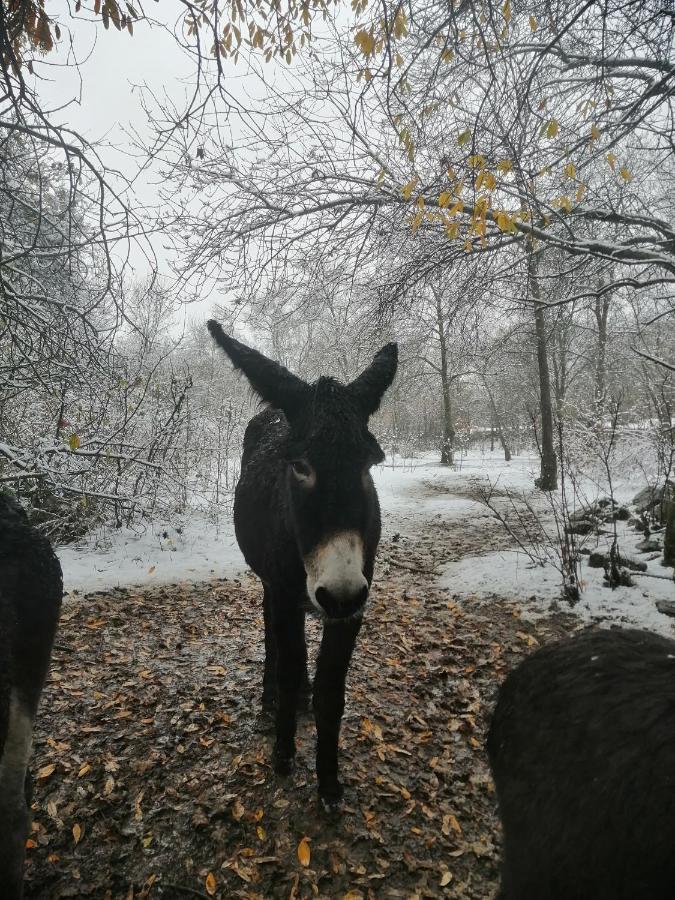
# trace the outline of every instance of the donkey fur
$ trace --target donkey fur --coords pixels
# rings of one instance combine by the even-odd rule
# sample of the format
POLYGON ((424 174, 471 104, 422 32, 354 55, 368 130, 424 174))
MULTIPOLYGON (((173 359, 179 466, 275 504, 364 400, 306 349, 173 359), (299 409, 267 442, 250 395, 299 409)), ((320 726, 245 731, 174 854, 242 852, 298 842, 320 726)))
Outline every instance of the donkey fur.
MULTIPOLYGON (((385 457, 368 427, 368 417, 377 409, 382 395, 394 377, 397 359, 395 343, 383 348, 363 374, 348 386, 324 376, 311 386, 275 363, 224 334, 217 322, 208 322, 210 333, 236 366, 242 370, 257 393, 272 406, 253 417, 245 431, 241 475, 235 491, 234 521, 237 540, 247 562, 263 583, 266 656, 262 703, 276 706, 275 771, 288 774, 295 751, 296 710, 301 689, 308 687, 304 618, 308 600, 306 560, 322 543, 341 533, 355 534, 363 551, 362 573, 369 587, 372 580, 375 555, 380 536, 380 510, 369 467, 385 457), (298 459, 313 472, 311 489, 294 477, 292 467, 298 459)), ((360 628, 364 596, 331 598, 324 615, 324 627, 313 688, 313 705, 317 729, 316 765, 320 796, 328 807, 339 802, 343 790, 338 778, 338 740, 344 705, 345 681, 356 637, 360 628)))
POLYGON ((673 900, 675 893, 675 641, 639 630, 588 631, 537 651, 510 674, 501 689, 488 736, 488 748, 504 831, 502 900, 673 900))
POLYGON ((0 884, 2 900, 13 900, 22 896, 24 849, 29 819, 24 787, 28 783, 26 765, 34 720, 47 671, 62 598, 62 577, 60 565, 48 541, 30 526, 22 507, 8 495, 0 492, 0 884))

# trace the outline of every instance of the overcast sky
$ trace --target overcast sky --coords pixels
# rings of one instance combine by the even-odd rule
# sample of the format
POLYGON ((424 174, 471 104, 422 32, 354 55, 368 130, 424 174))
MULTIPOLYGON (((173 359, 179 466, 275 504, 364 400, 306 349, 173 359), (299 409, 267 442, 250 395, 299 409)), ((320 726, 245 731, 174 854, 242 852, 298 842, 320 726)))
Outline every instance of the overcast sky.
MULTIPOLYGON (((181 107, 193 81, 194 63, 180 47, 171 31, 143 22, 135 24, 133 36, 89 22, 80 15, 70 22, 70 37, 62 26, 70 20, 61 17, 62 39, 56 52, 44 58, 36 69, 39 74, 38 87, 44 107, 53 111, 53 120, 71 127, 92 143, 96 143, 98 152, 108 169, 119 169, 128 177, 134 177, 139 162, 132 155, 132 130, 149 142, 151 134, 141 102, 141 88, 145 86, 161 99, 164 95, 181 107)), ((137 180, 134 187, 137 200, 143 205, 155 205, 157 197, 158 172, 150 170, 137 180)), ((186 316, 206 318, 215 297, 187 308, 186 316)), ((155 237, 153 244, 159 263, 160 273, 168 273, 168 257, 161 240, 155 237)), ((161 9, 148 9, 150 13, 174 11, 166 23, 174 27, 179 5, 162 0, 161 9)), ((141 278, 150 268, 140 252, 132 255, 132 263, 141 278)))

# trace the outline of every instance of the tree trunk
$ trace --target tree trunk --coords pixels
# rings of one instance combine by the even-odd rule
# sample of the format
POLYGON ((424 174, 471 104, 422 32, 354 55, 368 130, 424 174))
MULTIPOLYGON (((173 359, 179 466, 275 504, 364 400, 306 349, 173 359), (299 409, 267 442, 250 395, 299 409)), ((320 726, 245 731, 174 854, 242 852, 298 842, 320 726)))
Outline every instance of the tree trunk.
POLYGON ((675 566, 675 497, 664 504, 664 513, 663 513, 665 524, 664 549, 664 557, 663 561, 664 565, 675 566))
POLYGON ((598 333, 598 338, 596 351, 594 395, 595 418, 598 424, 601 420, 606 400, 606 359, 607 337, 607 323, 610 299, 608 293, 601 297, 596 297, 594 310, 598 333))
MULTIPOLYGON (((483 381, 490 403, 492 413, 493 431, 493 435, 495 426, 504 454, 505 461, 510 461, 512 457, 511 450, 506 438, 503 427, 501 418, 497 409, 493 394, 488 386, 487 382, 484 378, 483 381)), ((491 449, 495 449, 493 444, 491 449)))
POLYGON ((554 446, 553 413, 550 376, 547 352, 547 339, 545 310, 542 304, 538 279, 538 252, 530 251, 528 258, 528 272, 531 290, 534 301, 534 311, 538 367, 540 388, 541 440, 541 461, 540 476, 535 483, 540 489, 548 491, 557 490, 557 459, 554 446))
POLYGON ((435 292, 438 333, 440 349, 442 394, 443 404, 443 431, 441 451, 441 464, 452 465, 454 462, 454 453, 455 431, 453 421, 453 412, 450 391, 450 382, 448 370, 447 347, 440 292, 435 292))

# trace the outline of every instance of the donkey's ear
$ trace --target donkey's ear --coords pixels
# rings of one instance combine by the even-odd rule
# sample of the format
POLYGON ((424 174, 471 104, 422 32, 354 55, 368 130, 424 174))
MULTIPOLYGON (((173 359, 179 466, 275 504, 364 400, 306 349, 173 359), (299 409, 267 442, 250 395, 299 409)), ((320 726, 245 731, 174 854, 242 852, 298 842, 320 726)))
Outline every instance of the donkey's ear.
POLYGON ((227 354, 234 366, 245 375, 254 391, 265 401, 289 414, 293 412, 307 396, 309 389, 306 383, 279 364, 269 359, 262 354, 225 334, 220 324, 213 320, 209 320, 206 327, 216 342, 227 354))
POLYGON ((367 416, 372 415, 379 407, 383 394, 391 384, 396 373, 398 358, 397 343, 389 343, 376 354, 370 366, 349 385, 349 389, 367 416))

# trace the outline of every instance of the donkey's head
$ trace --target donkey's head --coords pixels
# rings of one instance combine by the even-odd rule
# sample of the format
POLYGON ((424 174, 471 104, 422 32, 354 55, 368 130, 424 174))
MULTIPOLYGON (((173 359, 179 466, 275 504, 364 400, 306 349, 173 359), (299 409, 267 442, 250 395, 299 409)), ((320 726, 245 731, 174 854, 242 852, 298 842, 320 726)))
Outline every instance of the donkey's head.
POLYGON ((368 428, 368 418, 378 409, 382 396, 394 378, 397 366, 397 345, 391 342, 378 352, 369 367, 350 384, 345 385, 332 378, 322 377, 311 385, 256 351, 227 336, 217 322, 208 321, 209 331, 262 399, 283 412, 290 426, 282 450, 285 463, 288 507, 299 551, 305 568, 309 599, 330 620, 361 615, 368 593, 380 528, 378 501, 369 471, 371 466, 382 461, 385 455, 368 428))

